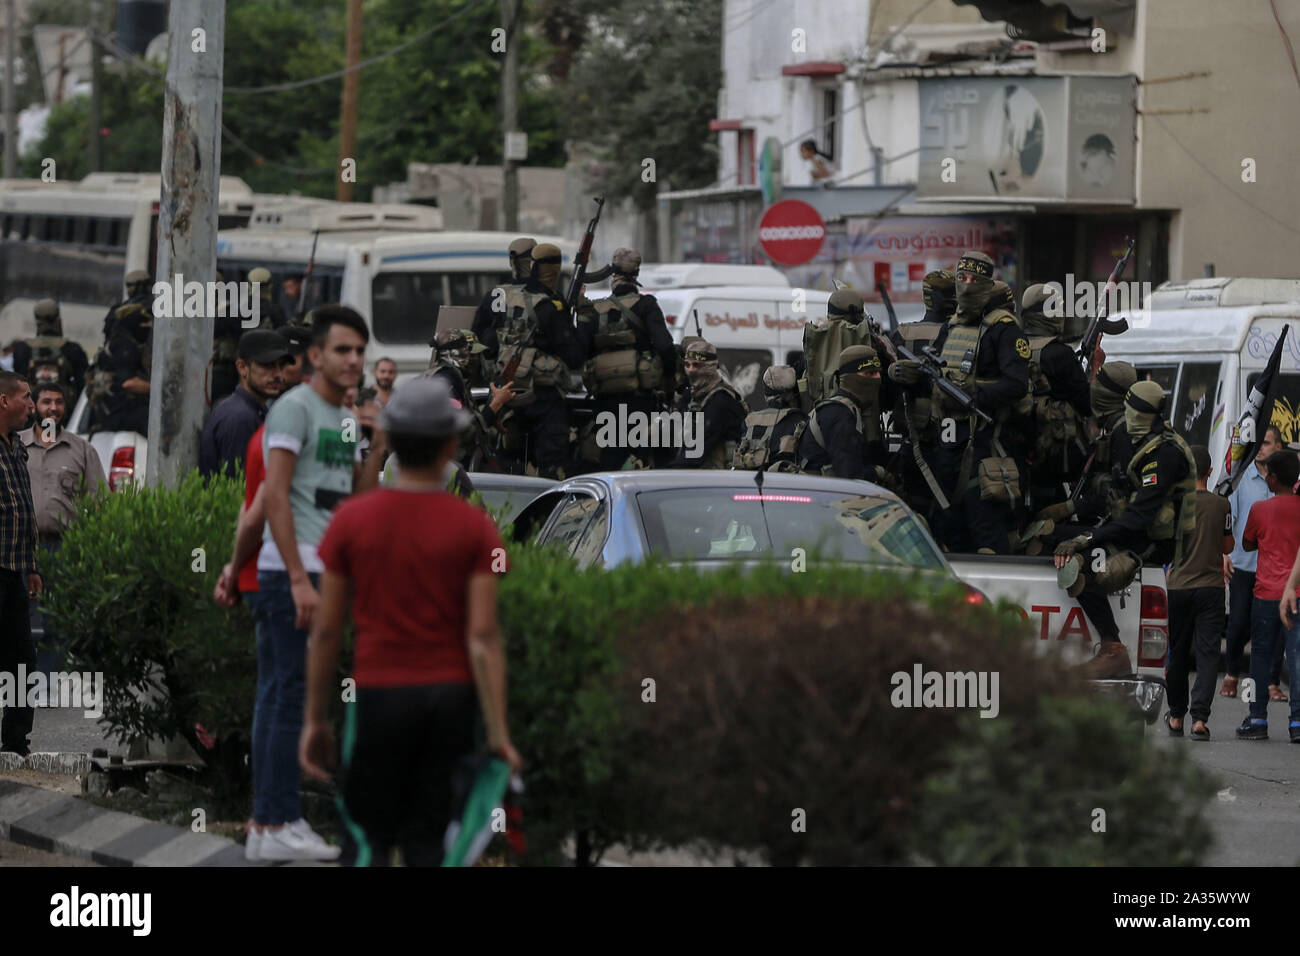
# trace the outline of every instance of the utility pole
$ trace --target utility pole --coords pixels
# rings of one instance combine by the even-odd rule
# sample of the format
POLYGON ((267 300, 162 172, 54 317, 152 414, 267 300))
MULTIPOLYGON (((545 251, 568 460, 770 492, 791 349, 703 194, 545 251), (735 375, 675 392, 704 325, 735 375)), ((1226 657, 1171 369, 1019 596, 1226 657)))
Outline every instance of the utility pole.
MULTIPOLYGON (((500 0, 501 15, 506 35, 505 59, 502 72, 500 97, 501 101, 503 144, 507 136, 518 129, 519 81, 519 50, 522 34, 522 0, 500 0)), ((518 209, 519 201, 517 161, 508 155, 503 145, 503 187, 504 229, 510 232, 518 231, 518 209)))
POLYGON ((91 22, 89 26, 89 40, 91 60, 91 93, 88 126, 88 172, 99 172, 102 168, 102 142, 100 132, 102 125, 102 62, 103 52, 99 43, 102 18, 102 0, 92 0, 91 9, 91 22))
POLYGON ((17 55, 17 21, 15 0, 5 0, 6 19, 5 24, 5 66, 3 95, 4 133, 3 178, 17 178, 17 156, 15 63, 17 55))
POLYGON ((359 94, 360 70, 353 69, 361 62, 362 40, 362 0, 348 0, 346 27, 346 66, 352 71, 344 74, 340 126, 340 173, 336 189, 336 200, 353 201, 354 182, 356 151, 356 132, 359 94), (345 179, 343 174, 347 160, 352 160, 352 174, 345 179))
MULTIPOLYGON (((171 285, 179 273, 187 285, 195 280, 205 285, 215 279, 217 210, 219 183, 225 0, 172 0, 169 19, 169 48, 163 122, 162 185, 158 227, 158 255, 155 278, 171 285)), ((201 316, 154 317, 149 422, 148 485, 176 488, 184 476, 197 466, 199 439, 208 404, 204 384, 213 347, 214 318, 204 310, 201 316)))

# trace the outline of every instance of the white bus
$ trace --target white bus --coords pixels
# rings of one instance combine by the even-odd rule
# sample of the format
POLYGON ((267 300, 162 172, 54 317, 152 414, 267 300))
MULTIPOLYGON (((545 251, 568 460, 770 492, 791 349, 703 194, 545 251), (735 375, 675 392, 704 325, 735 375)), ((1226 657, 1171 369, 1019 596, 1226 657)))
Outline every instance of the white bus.
MULTIPOLYGON (((110 305, 124 298, 124 277, 129 270, 142 269, 152 274, 157 256, 157 227, 161 188, 161 174, 95 173, 78 182, 47 183, 37 180, 6 180, 0 183, 0 343, 35 334, 31 308, 37 300, 48 297, 60 301, 64 334, 77 341, 92 355, 101 343, 103 319, 110 305)), ((253 211, 253 192, 237 177, 220 177, 218 228, 231 228, 246 224, 253 211)))
MULTIPOLYGON (((368 365, 381 356, 393 358, 402 374, 422 371, 429 365, 430 341, 435 331, 438 305, 476 306, 493 287, 511 280, 507 248, 518 234, 501 232, 399 232, 388 229, 376 232, 320 232, 305 308, 336 300, 357 310, 371 327, 372 339, 367 351, 368 365)), ((261 266, 271 271, 275 289, 285 276, 304 273, 311 250, 314 233, 299 229, 278 230, 245 228, 225 231, 218 238, 218 267, 226 280, 243 280, 250 269, 261 266)), ((551 242, 561 247, 564 273, 570 274, 578 243, 558 237, 536 235, 538 243, 551 242)))

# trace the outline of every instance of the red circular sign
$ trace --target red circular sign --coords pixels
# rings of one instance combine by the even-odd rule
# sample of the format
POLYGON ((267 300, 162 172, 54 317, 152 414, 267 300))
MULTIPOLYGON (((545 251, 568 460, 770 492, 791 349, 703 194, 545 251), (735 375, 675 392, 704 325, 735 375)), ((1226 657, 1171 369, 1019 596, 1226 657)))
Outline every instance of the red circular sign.
POLYGON ((821 249, 826 233, 824 222, 815 208, 805 202, 797 200, 784 200, 769 207, 764 213, 759 225, 759 241, 764 252, 776 263, 788 266, 802 265, 813 259, 821 249))

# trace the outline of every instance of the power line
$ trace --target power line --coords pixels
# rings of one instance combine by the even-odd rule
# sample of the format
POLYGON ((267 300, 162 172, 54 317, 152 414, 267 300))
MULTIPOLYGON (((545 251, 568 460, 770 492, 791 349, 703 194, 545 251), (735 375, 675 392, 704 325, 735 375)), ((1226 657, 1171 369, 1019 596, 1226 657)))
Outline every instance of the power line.
POLYGON ((1300 69, 1297 68, 1297 61, 1291 41, 1279 17, 1276 6, 1275 0, 1270 0, 1270 5, 1274 19, 1283 38, 1285 44, 1288 57, 1298 84, 1300 84, 1300 69))

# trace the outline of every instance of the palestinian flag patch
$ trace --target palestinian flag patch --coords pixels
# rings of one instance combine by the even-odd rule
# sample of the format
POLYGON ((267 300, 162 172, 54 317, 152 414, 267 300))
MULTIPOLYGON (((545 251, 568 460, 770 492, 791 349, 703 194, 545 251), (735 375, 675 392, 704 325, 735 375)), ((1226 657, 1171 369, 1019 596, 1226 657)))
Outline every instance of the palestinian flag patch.
POLYGON ((1157 485, 1157 474, 1153 472, 1153 473, 1142 476, 1142 486, 1145 487, 1157 485))

